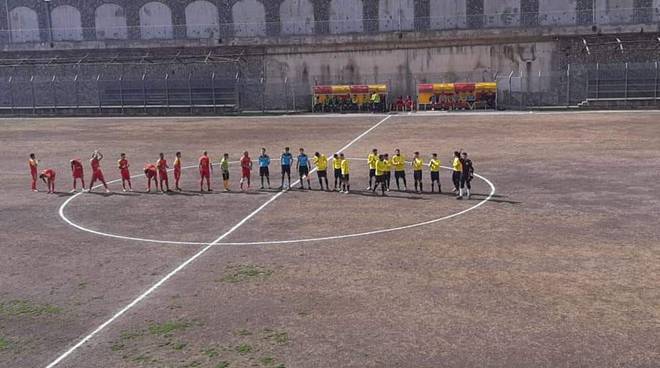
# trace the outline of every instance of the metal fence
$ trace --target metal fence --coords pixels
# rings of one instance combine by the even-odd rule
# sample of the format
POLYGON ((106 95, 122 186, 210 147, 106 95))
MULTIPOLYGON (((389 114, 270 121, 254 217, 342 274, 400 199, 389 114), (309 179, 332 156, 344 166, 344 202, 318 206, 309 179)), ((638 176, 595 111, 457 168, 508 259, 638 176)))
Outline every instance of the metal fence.
POLYGON ((646 63, 578 64, 569 64, 562 70, 546 73, 526 74, 519 72, 500 73, 497 78, 498 86, 498 106, 511 109, 547 106, 576 106, 592 101, 616 101, 622 104, 634 105, 638 101, 652 101, 656 105, 660 96, 660 71, 658 62, 646 63))
POLYGON ((232 66, 206 65, 154 65, 150 66, 122 65, 107 66, 100 70, 96 67, 42 66, 21 70, 14 68, 0 68, 0 112, 19 114, 55 113, 56 109, 84 113, 102 113, 106 110, 118 113, 167 113, 176 111, 191 112, 203 109, 209 113, 248 111, 309 111, 312 107, 312 87, 317 84, 388 84, 390 102, 399 96, 416 98, 416 85, 421 83, 468 82, 485 82, 496 81, 498 85, 497 107, 505 109, 524 109, 547 106, 577 106, 588 101, 616 101, 633 104, 637 101, 657 101, 660 94, 660 71, 658 62, 644 63, 586 64, 570 64, 559 70, 548 72, 527 73, 523 71, 507 71, 481 70, 461 73, 387 74, 373 75, 313 76, 306 81, 294 81, 287 78, 268 78, 245 72, 232 66))

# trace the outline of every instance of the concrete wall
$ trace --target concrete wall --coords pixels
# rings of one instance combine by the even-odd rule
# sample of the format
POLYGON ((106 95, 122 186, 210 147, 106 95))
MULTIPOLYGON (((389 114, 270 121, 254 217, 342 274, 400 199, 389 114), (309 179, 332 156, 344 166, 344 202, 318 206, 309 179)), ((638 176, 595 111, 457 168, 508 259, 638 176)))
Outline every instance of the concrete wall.
POLYGON ((430 29, 442 29, 465 28, 467 24, 466 19, 466 0, 430 0, 430 29))
POLYGON ((107 39, 128 39, 127 19, 125 13, 124 8, 116 4, 110 3, 99 5, 95 12, 96 38, 100 40, 107 39))
POLYGON ((6 7, 0 7, 0 44, 38 42, 50 40, 49 23, 52 19, 52 30, 54 41, 87 41, 115 39, 143 40, 162 39, 189 39, 216 40, 247 37, 279 36, 317 34, 338 34, 436 30, 574 25, 592 25, 646 24, 660 21, 660 0, 53 0, 49 3, 39 0, 6 0, 6 7))

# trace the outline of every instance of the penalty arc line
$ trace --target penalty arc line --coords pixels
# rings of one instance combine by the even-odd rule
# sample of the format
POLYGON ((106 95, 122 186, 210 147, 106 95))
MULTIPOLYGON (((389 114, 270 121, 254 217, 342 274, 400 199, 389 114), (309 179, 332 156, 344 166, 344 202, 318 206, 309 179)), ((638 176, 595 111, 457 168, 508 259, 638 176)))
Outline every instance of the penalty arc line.
MULTIPOLYGON (((124 314, 147 297, 171 278, 209 250, 235 231, 265 208, 271 203, 289 190, 283 190, 273 196, 267 201, 244 218, 226 232, 200 250, 177 267, 124 307, 82 339, 51 362, 45 368, 50 368, 54 367, 91 339, 124 314)), ((387 115, 386 117, 352 140, 336 152, 340 152, 348 148, 360 139, 375 129, 390 118, 393 115, 387 115)), ((294 186, 299 180, 293 183, 294 186)))

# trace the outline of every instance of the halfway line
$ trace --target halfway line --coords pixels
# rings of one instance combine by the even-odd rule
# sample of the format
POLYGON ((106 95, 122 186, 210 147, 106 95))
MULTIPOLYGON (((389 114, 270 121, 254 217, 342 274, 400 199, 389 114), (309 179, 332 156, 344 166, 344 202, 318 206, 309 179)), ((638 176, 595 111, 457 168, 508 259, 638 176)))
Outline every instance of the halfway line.
MULTIPOLYGON (((276 194, 255 210, 219 237, 204 247, 198 252, 177 267, 139 296, 112 316, 112 317, 99 326, 86 336, 45 367, 50 368, 54 367, 91 339, 105 328, 156 290, 172 277, 182 270, 187 266, 235 231, 260 212, 271 203, 289 190, 287 189, 276 194)), ((340 152, 346 149, 363 137, 375 129, 391 117, 393 115, 388 115, 384 118, 337 151, 340 152)), ((300 181, 298 180, 291 185, 295 185, 300 181)))

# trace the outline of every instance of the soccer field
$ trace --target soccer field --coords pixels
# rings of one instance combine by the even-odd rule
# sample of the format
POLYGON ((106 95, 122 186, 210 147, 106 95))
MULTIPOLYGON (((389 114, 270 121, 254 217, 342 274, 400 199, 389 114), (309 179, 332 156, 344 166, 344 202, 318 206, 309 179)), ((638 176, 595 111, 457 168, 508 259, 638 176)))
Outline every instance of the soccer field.
POLYGON ((276 117, 233 117, 0 119, 0 187, 0 367, 656 367, 660 361, 660 196, 660 112, 473 113, 438 113, 398 115, 307 115, 276 117), (241 153, 247 150, 255 160, 264 146, 273 161, 270 172, 273 189, 280 186, 279 156, 284 146, 329 155, 341 150, 351 162, 351 194, 320 191, 315 173, 311 174, 313 190, 261 190, 256 165, 249 192, 239 191, 241 153), (424 194, 413 193, 412 170, 407 166, 408 193, 391 190, 386 197, 368 191, 367 155, 373 147, 392 155, 398 147, 408 160, 418 150, 426 163, 436 151, 444 167, 441 171, 442 194, 430 193, 430 170, 423 168, 424 194), (183 156, 182 192, 145 193, 144 164, 155 162, 162 151, 170 163, 178 150, 183 156), (70 159, 81 158, 85 167, 85 180, 90 180, 89 155, 99 147, 104 154, 103 168, 112 192, 71 193, 70 159), (467 150, 476 167, 471 200, 457 201, 451 191, 451 158, 454 150, 467 150), (42 168, 55 169, 57 194, 31 192, 28 153, 35 152, 42 168), (199 193, 198 156, 206 149, 214 162, 213 192, 199 193), (134 192, 122 192, 116 162, 123 151, 130 161, 134 192), (218 160, 225 151, 231 156, 231 192, 223 192, 218 160))

